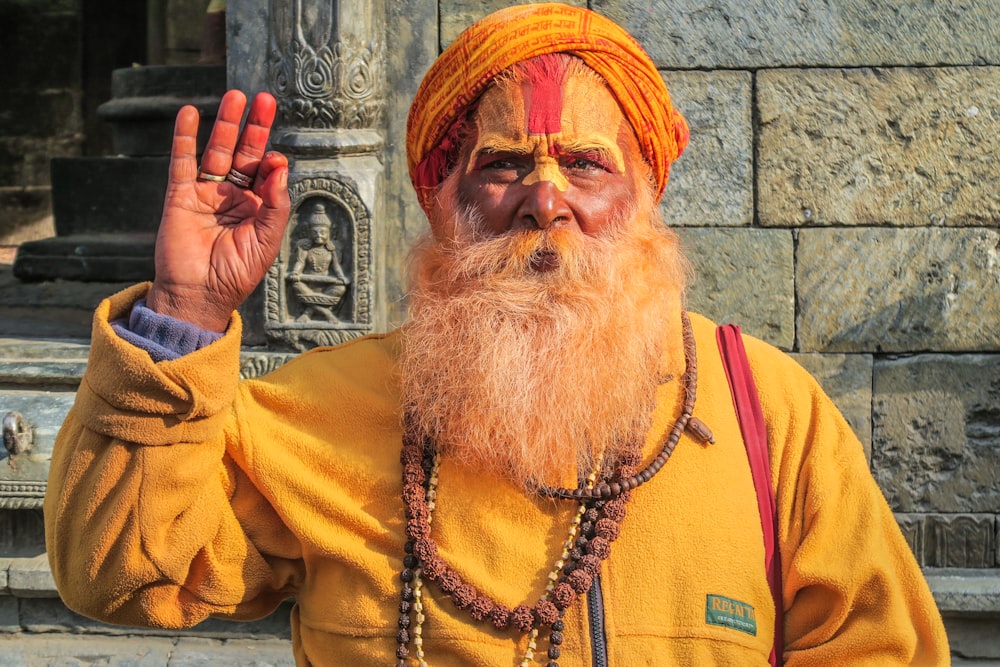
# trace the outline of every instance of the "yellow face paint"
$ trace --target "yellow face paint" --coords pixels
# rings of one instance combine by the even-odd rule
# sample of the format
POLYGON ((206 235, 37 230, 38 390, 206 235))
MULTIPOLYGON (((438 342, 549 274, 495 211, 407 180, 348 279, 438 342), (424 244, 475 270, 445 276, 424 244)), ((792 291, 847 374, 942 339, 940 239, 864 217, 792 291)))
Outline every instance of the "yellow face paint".
POLYGON ((606 87, 595 76, 569 76, 561 86, 561 104, 558 109, 558 128, 548 118, 548 125, 534 121, 537 127, 528 127, 533 105, 546 105, 547 110, 553 106, 553 99, 539 99, 540 94, 551 94, 551 88, 529 84, 496 86, 485 93, 476 112, 478 136, 466 169, 466 174, 493 156, 529 160, 529 167, 521 182, 526 185, 544 181, 552 182, 560 191, 566 191, 570 185, 566 167, 581 158, 597 162, 610 172, 625 174, 625 159, 617 138, 622 130, 629 131, 624 115, 606 87))

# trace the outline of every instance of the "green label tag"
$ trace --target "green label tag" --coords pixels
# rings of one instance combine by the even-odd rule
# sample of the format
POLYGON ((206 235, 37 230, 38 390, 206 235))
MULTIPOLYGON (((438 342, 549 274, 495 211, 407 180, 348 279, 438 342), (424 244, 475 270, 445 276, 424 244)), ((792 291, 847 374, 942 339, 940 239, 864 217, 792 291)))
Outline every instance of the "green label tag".
POLYGON ((754 608, 750 605, 736 600, 721 596, 708 594, 706 600, 706 620, 708 624, 731 628, 756 637, 757 629, 754 608))

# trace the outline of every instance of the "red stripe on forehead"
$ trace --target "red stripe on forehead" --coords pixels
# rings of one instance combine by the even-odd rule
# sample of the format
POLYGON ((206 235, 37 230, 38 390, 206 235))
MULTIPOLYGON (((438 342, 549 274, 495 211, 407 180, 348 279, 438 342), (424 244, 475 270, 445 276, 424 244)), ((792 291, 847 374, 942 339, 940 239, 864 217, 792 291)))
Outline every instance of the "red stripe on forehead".
POLYGON ((528 91, 525 101, 528 106, 527 113, 527 130, 529 134, 554 134, 561 132, 561 115, 563 103, 562 82, 565 71, 565 60, 560 58, 558 54, 547 54, 521 63, 522 75, 528 91))

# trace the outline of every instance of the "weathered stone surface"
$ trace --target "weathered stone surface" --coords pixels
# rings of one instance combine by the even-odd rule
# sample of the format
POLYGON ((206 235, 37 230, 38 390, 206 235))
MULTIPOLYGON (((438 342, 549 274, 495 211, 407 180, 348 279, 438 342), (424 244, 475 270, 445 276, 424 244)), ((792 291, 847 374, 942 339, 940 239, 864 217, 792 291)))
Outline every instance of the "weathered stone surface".
POLYGON ((997 617, 970 617, 957 615, 953 616, 945 614, 943 619, 953 656, 962 656, 961 658, 953 657, 953 666, 958 667, 995 667, 1000 664, 1000 643, 996 642, 998 622, 997 617))
POLYGON ((168 667, 200 667, 206 665, 230 665, 242 667, 294 667, 295 663, 290 640, 286 641, 273 640, 269 641, 251 640, 246 639, 221 641, 195 638, 182 638, 178 643, 171 657, 168 667))
POLYGON ((888 224, 900 226, 937 225, 997 225, 1000 220, 1000 163, 993 158, 1000 150, 1000 108, 995 91, 1000 87, 1000 68, 993 67, 841 70, 772 70, 758 73, 757 86, 760 125, 758 176, 759 218, 764 225, 855 225, 888 224))
POLYGON ((52 157, 75 156, 80 154, 84 138, 78 136, 38 137, 23 136, 7 137, 0 137, 0 184, 7 186, 46 186, 50 184, 50 161, 52 157))
POLYGON ((893 229, 874 228, 868 229, 800 229, 796 253, 797 338, 801 351, 896 352, 928 350, 949 351, 991 351, 1000 349, 1000 233, 992 229, 893 229))
POLYGON ((672 226, 686 225, 707 226, 749 225, 753 217, 752 135, 751 110, 752 81, 750 72, 718 72, 667 72, 663 74, 674 104, 686 118, 691 131, 690 143, 678 161, 673 164, 662 204, 665 220, 672 226))
POLYGON ((57 598, 58 596, 55 583, 50 570, 46 554, 44 553, 28 558, 15 558, 11 560, 8 569, 8 579, 7 588, 10 594, 21 598, 30 597, 57 598))
MULTIPOLYGON (((164 636, 178 636, 178 631, 168 629, 127 627, 107 624, 82 616, 70 610, 58 598, 22 598, 20 616, 22 625, 27 632, 70 632, 86 634, 164 636)), ((245 639, 249 637, 264 639, 288 639, 290 635, 289 619, 291 603, 284 603, 274 612, 265 618, 253 621, 243 622, 209 619, 184 632, 184 636, 222 639, 245 639)))
POLYGON ((894 509, 905 512, 995 513, 1000 504, 1000 355, 950 355, 928 354, 892 360, 877 360, 874 369, 873 396, 873 473, 894 509))
POLYGON ((897 523, 906 541, 914 555, 918 563, 923 567, 924 547, 924 534, 925 514, 921 513, 896 513, 895 516, 897 523))
POLYGON ((386 3, 387 25, 392 27, 386 50, 388 64, 386 71, 388 79, 385 178, 387 196, 386 201, 385 241, 386 293, 376 297, 386 305, 388 323, 392 326, 400 325, 406 318, 404 297, 406 278, 406 255, 417 238, 429 230, 427 219, 418 204, 409 179, 405 150, 405 127, 409 108, 421 79, 438 53, 436 3, 407 0, 403 2, 386 3))
POLYGON ((995 529, 996 517, 991 514, 930 514, 925 517, 923 563, 930 567, 991 568, 995 566, 996 540, 995 529))
POLYGON ((143 637, 140 642, 130 638, 84 637, 69 635, 41 635, 18 634, 5 636, 0 635, 0 667, 168 667, 174 643, 172 639, 143 637))
POLYGON ((19 385, 65 385, 73 389, 78 384, 84 371, 89 353, 89 345, 81 341, 65 340, 32 340, 0 337, 0 383, 19 385))
POLYGON ((784 349, 790 349, 794 343, 793 244, 791 233, 783 230, 678 228, 678 232, 686 255, 693 265, 695 277, 689 296, 689 307, 720 323, 732 322, 740 325, 744 332, 756 336, 784 349))
POLYGON ((4 38, 0 42, 0 54, 8 65, 0 70, 0 87, 6 91, 29 82, 39 89, 79 87, 82 73, 79 66, 80 24, 79 3, 62 1, 58 3, 36 2, 7 2, 0 3, 0 25, 4 25, 4 38))
POLYGON ((1000 575, 997 570, 955 569, 938 570, 930 569, 925 571, 925 576, 939 608, 943 615, 950 615, 954 613, 983 614, 987 613, 997 615, 1000 611, 1000 575))
POLYGON ((35 338, 46 337, 61 339, 74 338, 82 339, 89 338, 94 309, 100 300, 126 287, 129 283, 71 283, 63 281, 46 281, 38 283, 22 283, 14 277, 10 264, 0 265, 0 335, 35 338))
POLYGON ((59 235, 135 232, 155 233, 159 225, 168 178, 169 162, 168 157, 145 157, 106 156, 59 158, 52 160, 52 199, 56 230, 59 235), (130 192, 132 196, 122 197, 124 191, 130 192))
MULTIPOLYGON (((439 4, 441 17, 440 26, 440 40, 442 49, 448 45, 466 28, 474 22, 499 9, 513 5, 526 4, 517 0, 441 0, 439 4)), ((588 4, 586 0, 561 0, 566 4, 584 7, 588 4)))
POLYGON ((82 132, 82 117, 80 111, 80 91, 69 89, 51 89, 47 90, 23 90, 14 95, 4 95, 0 100, 0 127, 5 135, 36 137, 70 136, 82 132))
POLYGON ((643 45, 661 68, 755 68, 777 66, 929 64, 965 64, 1000 63, 1000 32, 994 0, 958 0, 946 3, 927 0, 900 2, 893 0, 840 0, 836 2, 803 2, 796 0, 777 0, 765 3, 750 3, 743 0, 724 0, 708 3, 691 0, 667 1, 631 0, 592 0, 590 6, 625 26, 643 45))
MULTIPOLYGON (((26 634, 0 636, 0 667, 294 667, 294 661, 290 640, 275 639, 209 640, 183 638, 179 640, 141 635, 111 636, 78 635, 52 633, 26 634)), ((0 623, 3 622, 4 599, 0 597, 0 623)))
POLYGON ((51 213, 51 188, 44 186, 32 186, 30 187, 0 187, 0 245, 16 245, 23 242, 48 237, 54 235, 54 219, 51 213))
POLYGON ((837 406, 865 448, 866 456, 871 459, 871 417, 873 361, 871 355, 828 355, 808 353, 791 355, 817 379, 824 390, 837 406))
MULTIPOLYGON (((0 642, 5 640, 3 633, 15 633, 21 630, 19 622, 18 605, 18 599, 8 596, 0 596, 0 642)), ((0 575, 0 582, 5 577, 5 573, 0 575)), ((0 650, 0 655, 5 655, 4 651, 0 650)), ((2 665, 3 658, 0 658, 0 665, 2 665)), ((0 643, 2 648, 4 643, 0 643)))
MULTIPOLYGON (((35 510, 15 509, 0 509, 0 556, 7 558, 26 556, 33 556, 44 552, 44 529, 42 512, 39 508, 35 510)), ((3 571, 5 576, 9 563, 0 564, 0 571, 3 571)), ((6 582, 0 585, 0 593, 6 588, 6 582)))
POLYGON ((13 270, 18 279, 27 282, 60 280, 98 282, 124 281, 137 282, 152 280, 154 276, 154 253, 155 231, 126 232, 89 233, 60 236, 27 242, 19 246, 13 270))

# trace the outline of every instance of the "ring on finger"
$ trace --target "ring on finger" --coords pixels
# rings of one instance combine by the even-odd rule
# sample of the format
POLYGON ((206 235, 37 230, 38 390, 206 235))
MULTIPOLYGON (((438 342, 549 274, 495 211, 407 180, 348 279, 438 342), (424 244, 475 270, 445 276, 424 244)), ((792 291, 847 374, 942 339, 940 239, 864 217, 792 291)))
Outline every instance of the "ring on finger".
POLYGON ((222 182, 226 180, 227 177, 208 173, 203 171, 199 171, 197 179, 199 180, 217 182, 222 182))
POLYGON ((228 180, 235 185, 242 188, 249 188, 253 181, 253 177, 250 176, 241 172, 235 168, 231 168, 226 178, 228 180))

